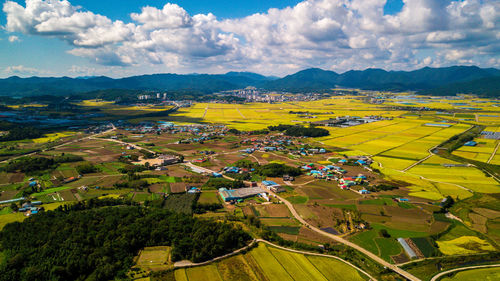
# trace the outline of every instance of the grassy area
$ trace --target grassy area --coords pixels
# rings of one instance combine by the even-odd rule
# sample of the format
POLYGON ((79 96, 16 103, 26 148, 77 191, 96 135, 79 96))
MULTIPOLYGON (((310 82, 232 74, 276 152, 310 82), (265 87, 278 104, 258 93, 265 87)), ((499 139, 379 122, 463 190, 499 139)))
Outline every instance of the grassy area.
POLYGON ((294 196, 286 198, 290 203, 295 204, 305 204, 309 200, 308 197, 300 196, 294 196))
POLYGON ((497 268, 492 268, 476 269, 461 271, 451 274, 450 275, 440 279, 440 281, 473 281, 480 280, 489 281, 500 280, 500 267, 495 267, 497 268))
POLYGON ((213 192, 205 191, 201 193, 198 202, 201 203, 220 203, 219 197, 217 192, 213 192))

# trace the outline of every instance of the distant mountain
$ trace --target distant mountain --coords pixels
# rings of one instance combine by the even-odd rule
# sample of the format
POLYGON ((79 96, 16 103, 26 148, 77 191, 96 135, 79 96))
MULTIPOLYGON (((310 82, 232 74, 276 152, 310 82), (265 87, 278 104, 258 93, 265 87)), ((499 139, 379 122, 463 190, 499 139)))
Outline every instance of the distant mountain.
POLYGON ((264 88, 275 90, 294 90, 292 91, 308 90, 327 89, 335 87, 339 76, 340 75, 332 71, 327 71, 317 68, 310 68, 285 77, 280 79, 273 80, 262 84, 263 89, 264 88))
POLYGON ((444 68, 431 68, 427 67, 412 71, 387 71, 380 69, 352 70, 341 74, 316 68, 307 69, 278 79, 249 72, 229 72, 225 74, 158 74, 135 76, 117 79, 102 76, 96 77, 72 78, 67 77, 53 78, 42 78, 38 77, 22 78, 15 76, 0 80, 0 95, 17 96, 58 95, 69 95, 111 89, 167 91, 192 91, 198 93, 212 93, 218 91, 229 90, 253 86, 271 90, 281 90, 295 92, 326 90, 337 87, 344 87, 377 90, 404 91, 409 90, 436 94, 443 93, 452 94, 466 92, 498 97, 494 86, 497 82, 496 77, 500 76, 500 70, 492 68, 481 68, 474 66, 453 66, 444 68))
POLYGON ((117 79, 113 79, 105 76, 95 77, 89 77, 85 79, 64 77, 56 78, 42 78, 38 77, 24 78, 20 78, 16 76, 4 79, 0 79, 0 95, 19 96, 44 95, 44 94, 57 95, 67 95, 107 89, 152 90, 164 91, 175 90, 193 90, 210 93, 216 91, 236 89, 249 86, 258 86, 264 81, 272 80, 272 78, 249 72, 230 72, 226 74, 211 75, 207 74, 189 74, 185 75, 173 74, 158 74, 135 76, 117 79))
POLYGON ((317 90, 333 88, 335 86, 357 88, 372 90, 424 90, 431 89, 453 83, 467 82, 479 79, 500 75, 500 70, 491 68, 487 69, 482 69, 475 66, 454 66, 443 68, 433 68, 427 67, 412 71, 387 71, 380 69, 353 70, 340 74, 334 72, 314 68, 301 71, 283 78, 267 82, 264 87, 269 89, 295 91, 305 89, 317 90))
POLYGON ((421 91, 418 92, 418 94, 441 96, 447 95, 464 94, 474 94, 485 97, 497 98, 500 97, 500 76, 493 76, 495 77, 490 77, 478 79, 472 81, 466 82, 453 83, 435 88, 421 91))

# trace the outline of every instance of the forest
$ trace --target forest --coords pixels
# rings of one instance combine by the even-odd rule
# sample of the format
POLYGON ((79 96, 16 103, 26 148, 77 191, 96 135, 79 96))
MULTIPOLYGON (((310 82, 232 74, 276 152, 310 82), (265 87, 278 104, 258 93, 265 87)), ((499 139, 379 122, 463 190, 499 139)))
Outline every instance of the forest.
POLYGON ((46 212, 28 218, 22 222, 8 224, 0 233, 1 250, 4 254, 4 260, 0 267, 0 280, 108 280, 124 278, 127 271, 133 264, 133 257, 143 248, 149 246, 172 246, 172 261, 188 259, 194 262, 204 261, 230 252, 247 244, 251 237, 240 228, 236 228, 229 224, 197 219, 185 214, 175 213, 163 209, 139 207, 125 202, 118 206, 100 206, 99 200, 94 200, 92 204, 79 202, 73 206, 46 212))

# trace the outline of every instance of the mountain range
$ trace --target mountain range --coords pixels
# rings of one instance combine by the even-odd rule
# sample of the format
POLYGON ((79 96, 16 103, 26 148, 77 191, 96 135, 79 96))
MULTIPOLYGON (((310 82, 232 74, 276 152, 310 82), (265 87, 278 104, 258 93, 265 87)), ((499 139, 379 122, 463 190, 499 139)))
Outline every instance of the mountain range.
POLYGON ((158 74, 134 76, 116 79, 103 76, 71 78, 67 77, 51 78, 34 77, 22 78, 15 76, 0 80, 0 95, 9 96, 65 95, 86 93, 92 91, 111 89, 145 90, 164 91, 189 90, 205 93, 243 88, 249 86, 253 86, 269 90, 277 90, 295 92, 320 91, 339 87, 356 88, 370 90, 405 91, 417 91, 422 94, 445 95, 451 95, 459 93, 469 93, 492 97, 498 97, 500 92, 500 70, 493 68, 481 68, 474 66, 454 66, 442 68, 434 68, 426 67, 412 71, 387 71, 380 69, 352 70, 341 74, 331 71, 314 68, 307 69, 281 78, 264 76, 259 74, 248 72, 229 72, 225 74, 158 74))

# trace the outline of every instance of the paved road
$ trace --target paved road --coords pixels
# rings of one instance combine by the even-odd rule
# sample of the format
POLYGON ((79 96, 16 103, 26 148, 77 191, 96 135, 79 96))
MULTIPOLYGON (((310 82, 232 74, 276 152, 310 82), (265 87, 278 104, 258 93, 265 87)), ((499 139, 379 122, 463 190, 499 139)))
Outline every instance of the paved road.
POLYGON ((95 139, 107 141, 114 142, 124 145, 130 146, 138 150, 144 150, 150 153, 155 154, 156 154, 156 152, 146 148, 138 146, 138 145, 131 143, 126 142, 116 139, 102 138, 98 138, 92 137, 92 139, 95 139))
POLYGON ((250 244, 244 247, 222 256, 217 257, 207 261, 199 263, 194 263, 188 260, 179 261, 174 263, 174 267, 177 268, 190 267, 201 266, 206 265, 219 260, 235 255, 245 250, 254 245, 257 241, 257 239, 254 239, 250 244))
POLYGON ((190 261, 186 260, 181 261, 174 263, 174 267, 177 268, 203 266, 219 260, 224 259, 237 254, 251 247, 256 243, 261 242, 259 243, 264 243, 283 250, 291 252, 300 254, 318 256, 337 259, 338 260, 349 265, 367 276, 373 281, 377 281, 378 280, 362 269, 351 263, 341 258, 336 256, 311 252, 297 250, 284 247, 275 244, 263 239, 254 239, 250 244, 242 248, 236 250, 223 256, 217 257, 207 261, 199 263, 194 263, 190 261))
POLYGON ((493 159, 497 152, 500 146, 500 142, 498 142, 497 146, 496 146, 494 151, 492 153, 487 162, 488 163, 490 163, 492 159, 493 159))
MULTIPOLYGON (((341 243, 355 249, 369 257, 381 265, 394 271, 409 280, 414 281, 420 281, 420 279, 407 272, 400 268, 395 265, 391 264, 369 251, 356 244, 353 243, 341 237, 331 234, 320 229, 310 224, 301 217, 295 209, 293 205, 288 201, 276 194, 268 190, 270 194, 275 196, 287 206, 294 217, 305 226, 314 231, 337 242, 341 243)), ((191 163, 188 163, 187 166, 195 167, 201 170, 207 171, 208 173, 214 172, 209 169, 200 167, 195 165, 191 163)))
POLYGON ((492 265, 487 265, 475 266, 465 267, 453 269, 439 273, 436 275, 432 277, 431 281, 435 281, 442 277, 443 276, 449 273, 466 270, 475 269, 485 268, 496 267, 500 267, 500 264, 494 264, 492 265))
POLYGON ((256 239, 257 242, 260 242, 265 243, 277 248, 288 251, 301 254, 318 256, 332 258, 336 259, 345 263, 356 269, 364 274, 372 280, 375 281, 377 280, 368 273, 355 265, 339 257, 331 255, 317 253, 311 252, 303 251, 292 249, 287 248, 277 245, 266 240, 260 239, 256 239))
POLYGON ((290 202, 279 196, 270 191, 269 192, 274 195, 286 205, 289 209, 295 218, 305 226, 314 231, 324 236, 355 249, 359 251, 385 267, 389 268, 404 277, 410 280, 415 281, 419 281, 420 279, 403 270, 395 265, 391 264, 369 251, 356 244, 353 243, 341 237, 331 234, 320 229, 310 224, 301 217, 290 202))

